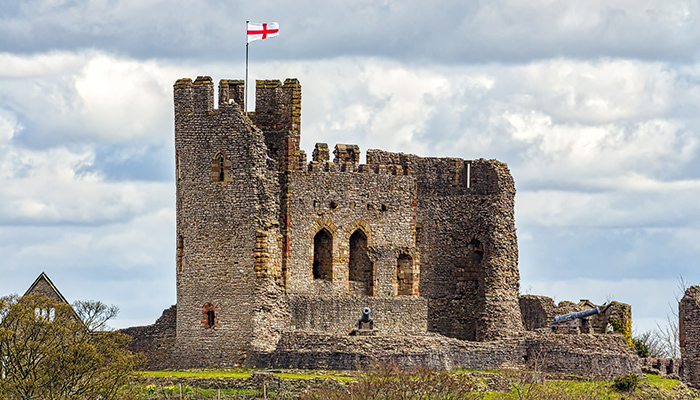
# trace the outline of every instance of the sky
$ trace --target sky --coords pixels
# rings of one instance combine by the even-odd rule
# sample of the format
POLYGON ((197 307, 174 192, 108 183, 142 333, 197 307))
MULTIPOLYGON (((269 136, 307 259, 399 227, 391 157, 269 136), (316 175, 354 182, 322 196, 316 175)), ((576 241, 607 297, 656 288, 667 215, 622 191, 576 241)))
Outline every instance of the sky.
POLYGON ((516 216, 522 293, 548 295, 557 301, 587 299, 597 303, 616 300, 632 304, 636 332, 652 329, 670 314, 680 293, 677 280, 700 285, 700 14, 698 0, 452 0, 446 1, 388 0, 237 1, 224 0, 5 0, 0 10, 0 249, 0 294, 23 293, 43 270, 68 300, 93 299, 121 307, 114 328, 150 324, 175 301, 175 199, 172 86, 178 78, 210 75, 215 81, 245 77, 245 21, 280 23, 280 37, 250 44, 250 80, 298 78, 302 85, 302 147, 310 154, 316 142, 358 144, 363 152, 372 147, 427 156, 498 159, 508 164, 516 183, 516 216))

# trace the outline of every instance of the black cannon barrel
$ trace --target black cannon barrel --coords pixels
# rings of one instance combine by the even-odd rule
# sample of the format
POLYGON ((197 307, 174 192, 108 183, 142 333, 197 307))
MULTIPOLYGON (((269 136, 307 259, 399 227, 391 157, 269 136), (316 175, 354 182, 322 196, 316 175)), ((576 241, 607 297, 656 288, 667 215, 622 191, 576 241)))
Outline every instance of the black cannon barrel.
POLYGON ((362 309, 362 316, 360 320, 361 322, 366 323, 372 321, 372 318, 370 317, 371 311, 372 310, 368 307, 366 307, 362 309))
POLYGON ((566 314, 555 316, 553 322, 561 322, 569 320, 578 319, 584 318, 590 316, 600 314, 600 310, 597 306, 595 308, 566 314))

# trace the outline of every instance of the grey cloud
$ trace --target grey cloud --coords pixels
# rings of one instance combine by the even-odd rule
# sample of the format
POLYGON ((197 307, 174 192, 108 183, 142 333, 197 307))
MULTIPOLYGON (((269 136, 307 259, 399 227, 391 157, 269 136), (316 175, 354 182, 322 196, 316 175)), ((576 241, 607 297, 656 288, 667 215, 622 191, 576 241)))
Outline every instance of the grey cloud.
POLYGON ((0 27, 0 51, 34 53, 57 49, 68 50, 98 48, 135 58, 151 58, 227 60, 243 56, 245 19, 279 21, 283 33, 274 43, 256 44, 252 49, 260 58, 287 60, 330 58, 341 56, 379 56, 406 62, 436 60, 451 63, 522 62, 554 57, 586 58, 617 57, 644 59, 670 59, 685 61, 697 59, 700 34, 694 27, 700 22, 700 5, 690 0, 672 2, 652 1, 528 2, 509 0, 485 2, 356 1, 318 1, 307 3, 276 1, 252 4, 221 1, 202 2, 189 0, 144 2, 129 0, 114 2, 82 1, 55 3, 13 0, 3 11, 3 23, 0 27))

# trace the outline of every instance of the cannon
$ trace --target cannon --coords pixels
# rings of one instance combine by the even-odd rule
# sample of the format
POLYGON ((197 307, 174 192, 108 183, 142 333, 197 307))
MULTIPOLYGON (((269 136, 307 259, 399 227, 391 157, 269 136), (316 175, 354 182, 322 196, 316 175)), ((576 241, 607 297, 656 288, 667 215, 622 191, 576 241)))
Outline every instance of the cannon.
POLYGON ((362 315, 358 323, 366 323, 373 322, 373 320, 370 315, 371 313, 371 309, 368 307, 366 307, 362 309, 362 315))
POLYGON ((375 335, 374 326, 374 321, 371 315, 371 309, 368 307, 364 307, 361 311, 362 315, 358 320, 355 326, 349 331, 349 335, 354 336, 356 335, 369 336, 375 335))
POLYGON ((600 314, 600 310, 597 306, 596 308, 560 315, 554 317, 553 323, 557 323, 572 320, 578 319, 582 319, 590 316, 600 314))

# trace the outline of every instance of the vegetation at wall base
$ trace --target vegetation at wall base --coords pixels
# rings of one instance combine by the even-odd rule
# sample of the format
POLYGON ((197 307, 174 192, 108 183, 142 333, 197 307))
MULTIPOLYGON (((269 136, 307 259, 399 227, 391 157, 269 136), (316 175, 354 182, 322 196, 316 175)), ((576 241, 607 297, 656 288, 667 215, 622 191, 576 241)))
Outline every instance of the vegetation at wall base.
MULTIPOLYGON (((545 400, 610 400, 655 399, 682 400, 698 398, 695 393, 677 380, 651 375, 646 379, 639 379, 634 389, 625 383, 628 391, 618 391, 614 380, 593 380, 580 377, 544 374, 536 368, 524 369, 515 368, 501 371, 433 371, 425 369, 406 370, 385 366, 369 371, 291 371, 279 370, 259 372, 246 370, 253 378, 239 379, 222 377, 239 370, 171 371, 145 372, 138 375, 138 379, 157 379, 161 383, 151 397, 146 396, 145 385, 141 383, 141 398, 164 399, 180 397, 166 397, 162 389, 177 386, 176 380, 207 379, 206 387, 191 387, 187 399, 231 399, 366 400, 460 399, 509 400, 522 399, 545 400), (188 378, 172 376, 187 372, 188 378), (239 387, 224 387, 238 381, 239 387), (266 380, 255 381, 255 375, 266 380), (216 385, 221 385, 220 389, 212 388, 216 385)), ((617 380, 627 382, 636 379, 626 375, 617 380)), ((188 385, 182 380, 181 385, 188 385)))
MULTIPOLYGON (((39 400, 48 399, 57 400, 120 399, 120 391, 130 381, 133 371, 143 363, 143 357, 126 351, 127 336, 117 332, 91 330, 68 304, 52 300, 42 295, 31 294, 22 297, 10 296, 0 298, 0 393, 3 399, 39 400)), ((93 302, 88 308, 96 305, 102 310, 101 302, 93 302)), ((99 320, 101 311, 91 315, 99 320)))

